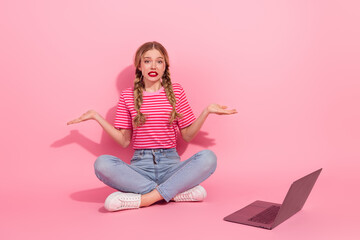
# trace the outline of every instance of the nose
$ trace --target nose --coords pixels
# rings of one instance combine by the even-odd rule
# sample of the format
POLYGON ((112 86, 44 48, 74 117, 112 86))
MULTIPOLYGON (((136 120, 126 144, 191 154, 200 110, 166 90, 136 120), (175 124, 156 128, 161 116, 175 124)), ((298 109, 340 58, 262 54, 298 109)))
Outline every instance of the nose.
POLYGON ((156 68, 156 62, 154 61, 152 61, 151 68, 154 69, 156 68))

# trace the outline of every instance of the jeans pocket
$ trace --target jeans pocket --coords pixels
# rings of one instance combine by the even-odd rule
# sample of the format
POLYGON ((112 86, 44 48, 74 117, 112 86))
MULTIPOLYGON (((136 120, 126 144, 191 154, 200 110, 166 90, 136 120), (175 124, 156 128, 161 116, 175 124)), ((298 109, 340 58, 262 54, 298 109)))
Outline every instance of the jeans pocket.
POLYGON ((134 157, 132 157, 130 162, 133 163, 138 162, 140 159, 141 161, 142 155, 141 153, 137 153, 135 152, 133 156, 134 157))
POLYGON ((164 153, 164 158, 165 158, 167 162, 171 163, 173 162, 175 163, 180 162, 180 157, 176 151, 170 151, 172 152, 168 152, 164 153))

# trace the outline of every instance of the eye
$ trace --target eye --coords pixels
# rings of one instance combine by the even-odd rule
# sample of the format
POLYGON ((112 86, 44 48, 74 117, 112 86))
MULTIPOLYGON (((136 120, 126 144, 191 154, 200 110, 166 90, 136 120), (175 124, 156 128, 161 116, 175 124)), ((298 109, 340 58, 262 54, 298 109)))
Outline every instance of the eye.
POLYGON ((159 60, 158 63, 161 64, 164 62, 161 60, 159 60))
POLYGON ((144 63, 149 63, 151 61, 147 60, 144 60, 144 63))

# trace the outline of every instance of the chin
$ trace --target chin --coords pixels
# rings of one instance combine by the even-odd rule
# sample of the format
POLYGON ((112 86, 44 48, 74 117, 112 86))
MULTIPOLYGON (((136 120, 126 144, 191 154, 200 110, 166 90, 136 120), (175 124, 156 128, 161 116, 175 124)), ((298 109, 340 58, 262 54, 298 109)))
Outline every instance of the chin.
POLYGON ((161 81, 161 78, 155 78, 157 79, 151 78, 153 79, 146 78, 147 81, 155 83, 156 82, 161 81))

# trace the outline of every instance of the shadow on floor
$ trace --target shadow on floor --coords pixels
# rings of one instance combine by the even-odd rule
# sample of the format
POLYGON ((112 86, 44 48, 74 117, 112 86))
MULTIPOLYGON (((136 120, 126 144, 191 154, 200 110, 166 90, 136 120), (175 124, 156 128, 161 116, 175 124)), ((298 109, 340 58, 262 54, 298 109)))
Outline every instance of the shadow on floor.
POLYGON ((117 191, 113 189, 105 186, 105 187, 96 188, 92 189, 84 190, 72 193, 70 196, 70 198, 76 201, 84 202, 88 202, 103 203, 108 195, 115 191, 117 191))

